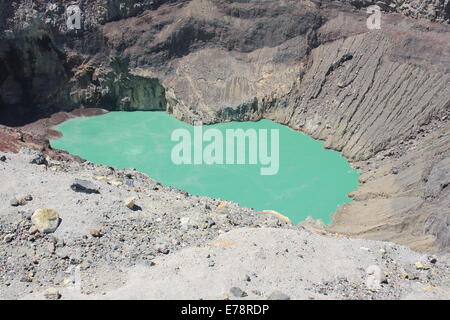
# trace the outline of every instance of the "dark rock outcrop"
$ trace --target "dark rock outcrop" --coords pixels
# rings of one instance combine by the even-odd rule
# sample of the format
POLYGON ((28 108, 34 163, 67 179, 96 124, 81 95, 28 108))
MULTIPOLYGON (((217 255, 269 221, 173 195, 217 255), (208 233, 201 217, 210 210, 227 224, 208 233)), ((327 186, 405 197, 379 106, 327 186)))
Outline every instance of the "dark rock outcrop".
POLYGON ((99 190, 98 186, 95 185, 95 184, 90 181, 78 179, 74 179, 74 180, 71 185, 71 189, 76 192, 78 192, 90 194, 96 194, 100 193, 99 190))

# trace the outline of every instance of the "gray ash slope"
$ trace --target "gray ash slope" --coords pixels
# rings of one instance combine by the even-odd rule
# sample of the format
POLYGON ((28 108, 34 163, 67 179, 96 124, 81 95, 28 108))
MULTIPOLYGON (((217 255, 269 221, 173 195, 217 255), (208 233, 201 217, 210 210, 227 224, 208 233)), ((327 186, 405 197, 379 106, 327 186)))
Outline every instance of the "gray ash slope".
POLYGON ((18 298, 29 290, 62 283, 70 266, 80 266, 88 279, 90 270, 99 271, 105 267, 117 272, 125 268, 141 264, 151 266, 157 254, 166 254, 184 247, 201 245, 216 238, 220 234, 238 226, 267 227, 281 226, 282 222, 270 215, 258 214, 252 210, 241 208, 236 204, 189 195, 185 192, 164 187, 143 174, 131 170, 121 171, 88 163, 48 161, 42 160, 40 165, 31 162, 37 154, 24 148, 20 154, 6 154, 6 160, 1 162, 1 176, 7 178, 0 191, 1 203, 0 227, 1 249, 1 298, 18 298), (40 233, 33 229, 33 213, 39 209, 51 209, 57 211, 61 220, 55 233, 48 234, 40 233), (83 192, 83 188, 73 188, 79 180, 94 187, 84 188, 90 192, 83 192), (131 197, 136 197, 135 206, 127 207, 124 202, 131 197))
POLYGON ((17 154, 2 153, 3 159, 0 163, 0 174, 8 178, 0 187, 0 299, 269 299, 283 298, 298 299, 449 299, 449 256, 421 254, 393 243, 349 238, 342 235, 290 225, 274 216, 239 207, 236 203, 188 195, 182 191, 162 186, 145 175, 133 170, 119 170, 87 162, 57 161, 40 157, 26 149, 17 154), (36 209, 56 209, 61 220, 55 233, 42 234, 33 229, 32 216, 36 209), (70 188, 76 179, 87 181, 90 190, 96 189, 98 193, 82 193, 80 188, 70 188), (130 197, 136 197, 135 206, 130 208, 123 202, 130 197), (11 201, 15 197, 20 201, 11 201))
POLYGON ((448 196, 450 139, 450 32, 448 24, 448 1, 384 1, 381 30, 367 30, 365 7, 371 1, 233 1, 211 0, 173 1, 99 1, 80 1, 83 12, 83 30, 79 32, 65 30, 64 8, 58 3, 34 3, 30 9, 27 1, 13 1, 1 17, 5 40, 0 46, 0 119, 3 124, 18 125, 80 106, 108 108, 112 110, 167 110, 183 121, 212 123, 221 121, 271 119, 325 141, 327 147, 340 151, 364 172, 360 187, 351 195, 355 201, 345 206, 336 213, 329 231, 343 233, 355 237, 394 241, 422 251, 448 251, 450 238, 449 223, 450 200, 448 196))

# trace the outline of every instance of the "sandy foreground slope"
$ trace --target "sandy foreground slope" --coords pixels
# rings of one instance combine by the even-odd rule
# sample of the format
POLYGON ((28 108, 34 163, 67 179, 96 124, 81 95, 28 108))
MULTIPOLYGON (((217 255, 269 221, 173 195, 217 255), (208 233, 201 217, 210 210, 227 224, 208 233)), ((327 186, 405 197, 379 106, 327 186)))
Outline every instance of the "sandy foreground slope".
POLYGON ((162 186, 143 174, 132 170, 121 170, 93 164, 50 160, 43 161, 35 151, 23 149, 18 154, 0 153, 0 175, 2 182, 0 186, 0 299, 269 299, 419 299, 450 299, 449 256, 428 255, 388 242, 354 239, 288 224, 273 216, 240 207, 235 203, 189 195, 185 192, 162 186), (49 208, 57 211, 61 220, 56 232, 48 234, 35 233, 31 218, 36 209, 49 208), (71 190, 75 178, 93 182, 98 193, 88 194, 71 190), (123 202, 130 197, 135 197, 136 206, 130 210, 123 202))

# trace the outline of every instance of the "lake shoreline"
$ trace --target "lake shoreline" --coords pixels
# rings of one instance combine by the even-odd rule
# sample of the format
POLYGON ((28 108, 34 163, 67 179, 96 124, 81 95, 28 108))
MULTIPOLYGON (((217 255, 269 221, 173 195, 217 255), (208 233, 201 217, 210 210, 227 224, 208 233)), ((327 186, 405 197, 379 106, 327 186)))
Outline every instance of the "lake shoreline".
POLYGON ((104 116, 86 119, 74 119, 59 126, 64 136, 52 142, 52 147, 64 150, 95 163, 118 168, 134 168, 149 175, 163 184, 198 195, 238 202, 243 206, 263 210, 274 210, 290 218, 295 225, 310 216, 330 224, 332 215, 338 207, 352 200, 347 195, 357 189, 359 175, 340 153, 323 148, 323 142, 315 140, 305 134, 291 130, 285 126, 269 120, 263 120, 256 122, 230 122, 212 125, 207 128, 187 124, 164 112, 155 112, 149 113, 143 112, 112 112, 104 116))
POLYGON ((27 133, 41 138, 50 141, 60 137, 61 133, 55 129, 55 127, 67 121, 75 118, 84 117, 91 117, 106 114, 111 112, 105 109, 95 108, 80 108, 67 112, 58 112, 53 114, 46 118, 43 118, 29 124, 17 128, 27 133))

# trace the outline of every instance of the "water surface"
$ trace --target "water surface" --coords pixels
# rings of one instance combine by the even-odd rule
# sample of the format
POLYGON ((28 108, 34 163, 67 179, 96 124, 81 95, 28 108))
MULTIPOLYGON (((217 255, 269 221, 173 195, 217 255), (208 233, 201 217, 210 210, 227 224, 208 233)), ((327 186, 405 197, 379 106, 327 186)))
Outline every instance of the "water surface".
POLYGON ((261 165, 176 165, 171 160, 171 150, 177 143, 170 140, 173 130, 183 128, 193 132, 193 126, 177 120, 164 112, 112 112, 105 115, 87 118, 76 118, 59 125, 58 129, 63 133, 63 137, 50 143, 53 148, 62 149, 95 163, 122 168, 134 168, 149 175, 163 184, 185 190, 192 194, 235 201, 244 206, 262 210, 275 210, 287 216, 296 224, 309 216, 322 219, 326 223, 330 223, 330 216, 343 203, 350 201, 347 194, 357 188, 358 174, 339 153, 323 149, 323 142, 316 141, 301 133, 294 131, 287 127, 267 120, 256 122, 235 122, 219 124, 204 128, 217 128, 223 132, 227 129, 279 129, 279 151, 280 159, 279 172, 275 175, 260 175, 261 165))

